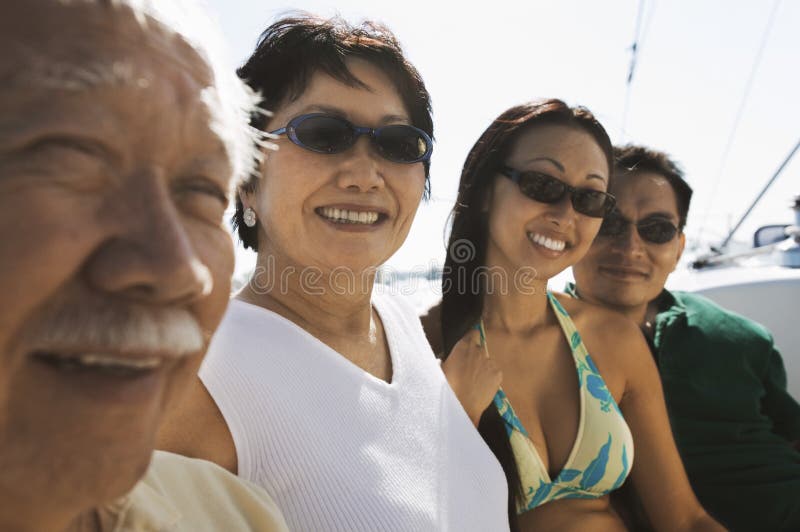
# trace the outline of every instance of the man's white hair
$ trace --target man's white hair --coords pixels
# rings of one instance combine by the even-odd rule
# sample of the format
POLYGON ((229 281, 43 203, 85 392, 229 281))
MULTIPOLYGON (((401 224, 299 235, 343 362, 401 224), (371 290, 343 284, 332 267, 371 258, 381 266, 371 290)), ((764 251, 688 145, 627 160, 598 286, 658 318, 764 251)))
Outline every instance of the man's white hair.
POLYGON ((257 146, 269 148, 274 146, 265 140, 264 134, 249 125, 251 114, 262 112, 257 105, 260 99, 235 73, 217 21, 211 17, 205 6, 196 0, 59 0, 65 4, 87 2, 119 7, 126 6, 131 9, 139 24, 146 30, 154 21, 161 26, 160 30, 173 33, 189 44, 208 65, 214 79, 214 89, 204 92, 204 98, 212 112, 211 129, 225 142, 234 172, 231 187, 235 187, 244 179, 255 172, 262 153, 257 146))

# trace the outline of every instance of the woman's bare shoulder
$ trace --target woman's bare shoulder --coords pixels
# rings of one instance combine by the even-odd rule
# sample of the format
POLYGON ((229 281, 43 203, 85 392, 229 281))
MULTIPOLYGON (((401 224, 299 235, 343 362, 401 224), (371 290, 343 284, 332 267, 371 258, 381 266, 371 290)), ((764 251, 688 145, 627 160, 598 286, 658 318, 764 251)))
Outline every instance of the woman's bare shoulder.
POLYGON ((605 353, 626 353, 634 349, 640 348, 644 340, 638 325, 624 315, 616 311, 559 293, 553 293, 570 316, 579 332, 586 342, 593 346, 593 351, 605 353))
POLYGON ((237 456, 232 436, 225 420, 216 403, 199 378, 195 378, 181 401, 167 412, 158 435, 157 448, 190 457, 203 459, 213 462, 235 474, 237 470, 237 456))

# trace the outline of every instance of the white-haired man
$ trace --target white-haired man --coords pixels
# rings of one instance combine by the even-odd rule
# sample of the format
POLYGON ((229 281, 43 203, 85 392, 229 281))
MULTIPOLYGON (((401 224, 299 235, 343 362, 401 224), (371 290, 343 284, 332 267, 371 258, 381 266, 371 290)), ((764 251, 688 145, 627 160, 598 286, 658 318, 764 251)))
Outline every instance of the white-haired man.
POLYGON ((159 2, 159 8, 132 1, 6 0, 0 4, 0 415, 0 530, 285 530, 285 524, 267 494, 207 462, 152 452, 162 412, 177 400, 185 383, 193 379, 207 345, 227 306, 233 262, 232 240, 222 221, 233 181, 253 162, 246 125, 252 97, 183 27, 203 31, 203 21, 175 2, 159 2), (164 6, 180 16, 171 24, 164 6))

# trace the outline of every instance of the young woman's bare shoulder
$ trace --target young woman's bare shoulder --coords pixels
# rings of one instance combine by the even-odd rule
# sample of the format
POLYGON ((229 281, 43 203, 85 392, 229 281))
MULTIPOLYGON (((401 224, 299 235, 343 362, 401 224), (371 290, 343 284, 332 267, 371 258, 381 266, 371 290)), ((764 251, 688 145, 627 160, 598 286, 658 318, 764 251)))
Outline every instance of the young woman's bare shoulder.
POLYGON ((573 298, 565 294, 553 293, 570 316, 579 332, 587 345, 591 346, 595 352, 610 353, 625 353, 632 350, 628 348, 639 348, 643 338, 638 326, 631 320, 618 312, 581 300, 573 298))

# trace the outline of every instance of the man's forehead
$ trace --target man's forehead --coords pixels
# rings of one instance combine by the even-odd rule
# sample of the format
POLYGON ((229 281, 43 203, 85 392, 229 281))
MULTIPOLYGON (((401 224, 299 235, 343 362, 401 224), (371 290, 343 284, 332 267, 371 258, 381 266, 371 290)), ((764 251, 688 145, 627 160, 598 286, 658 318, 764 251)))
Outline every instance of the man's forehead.
MULTIPOLYGON (((59 1, 31 0, 42 9, 34 14, 30 9, 22 8, 13 12, 0 27, 5 31, 0 31, 0 81, 3 87, 76 91, 102 87, 119 87, 124 86, 144 88, 151 82, 154 75, 148 66, 166 63, 190 74, 204 86, 211 84, 211 75, 208 66, 187 43, 152 20, 144 20, 128 7, 88 2, 72 2, 65 4, 59 1)), ((0 7, 0 18, 8 12, 8 8, 0 7)))
POLYGON ((628 210, 641 216, 656 212, 664 214, 670 214, 678 217, 677 199, 674 189, 665 177, 657 173, 645 171, 637 172, 624 172, 616 175, 611 193, 617 198, 617 208, 625 214, 628 210))
POLYGON ((11 121, 30 120, 30 110, 51 111, 55 106, 76 113, 80 106, 71 104, 73 95, 81 101, 95 99, 94 89, 112 86, 113 94, 106 92, 97 96, 116 99, 141 96, 149 102, 145 91, 136 94, 117 92, 116 88, 122 86, 139 88, 152 82, 152 95, 164 88, 179 103, 194 107, 198 90, 214 136, 222 140, 233 160, 237 178, 253 170, 253 162, 259 158, 253 142, 253 131, 246 125, 258 99, 235 75, 225 57, 225 48, 217 25, 195 0, 1 0, 0 5, 0 104, 11 121))
POLYGON ((48 56, 41 52, 28 49, 23 66, 4 72, 0 79, 4 88, 28 90, 33 89, 76 92, 102 88, 147 88, 153 80, 153 72, 127 59, 99 58, 77 62, 69 60, 60 60, 48 56))

